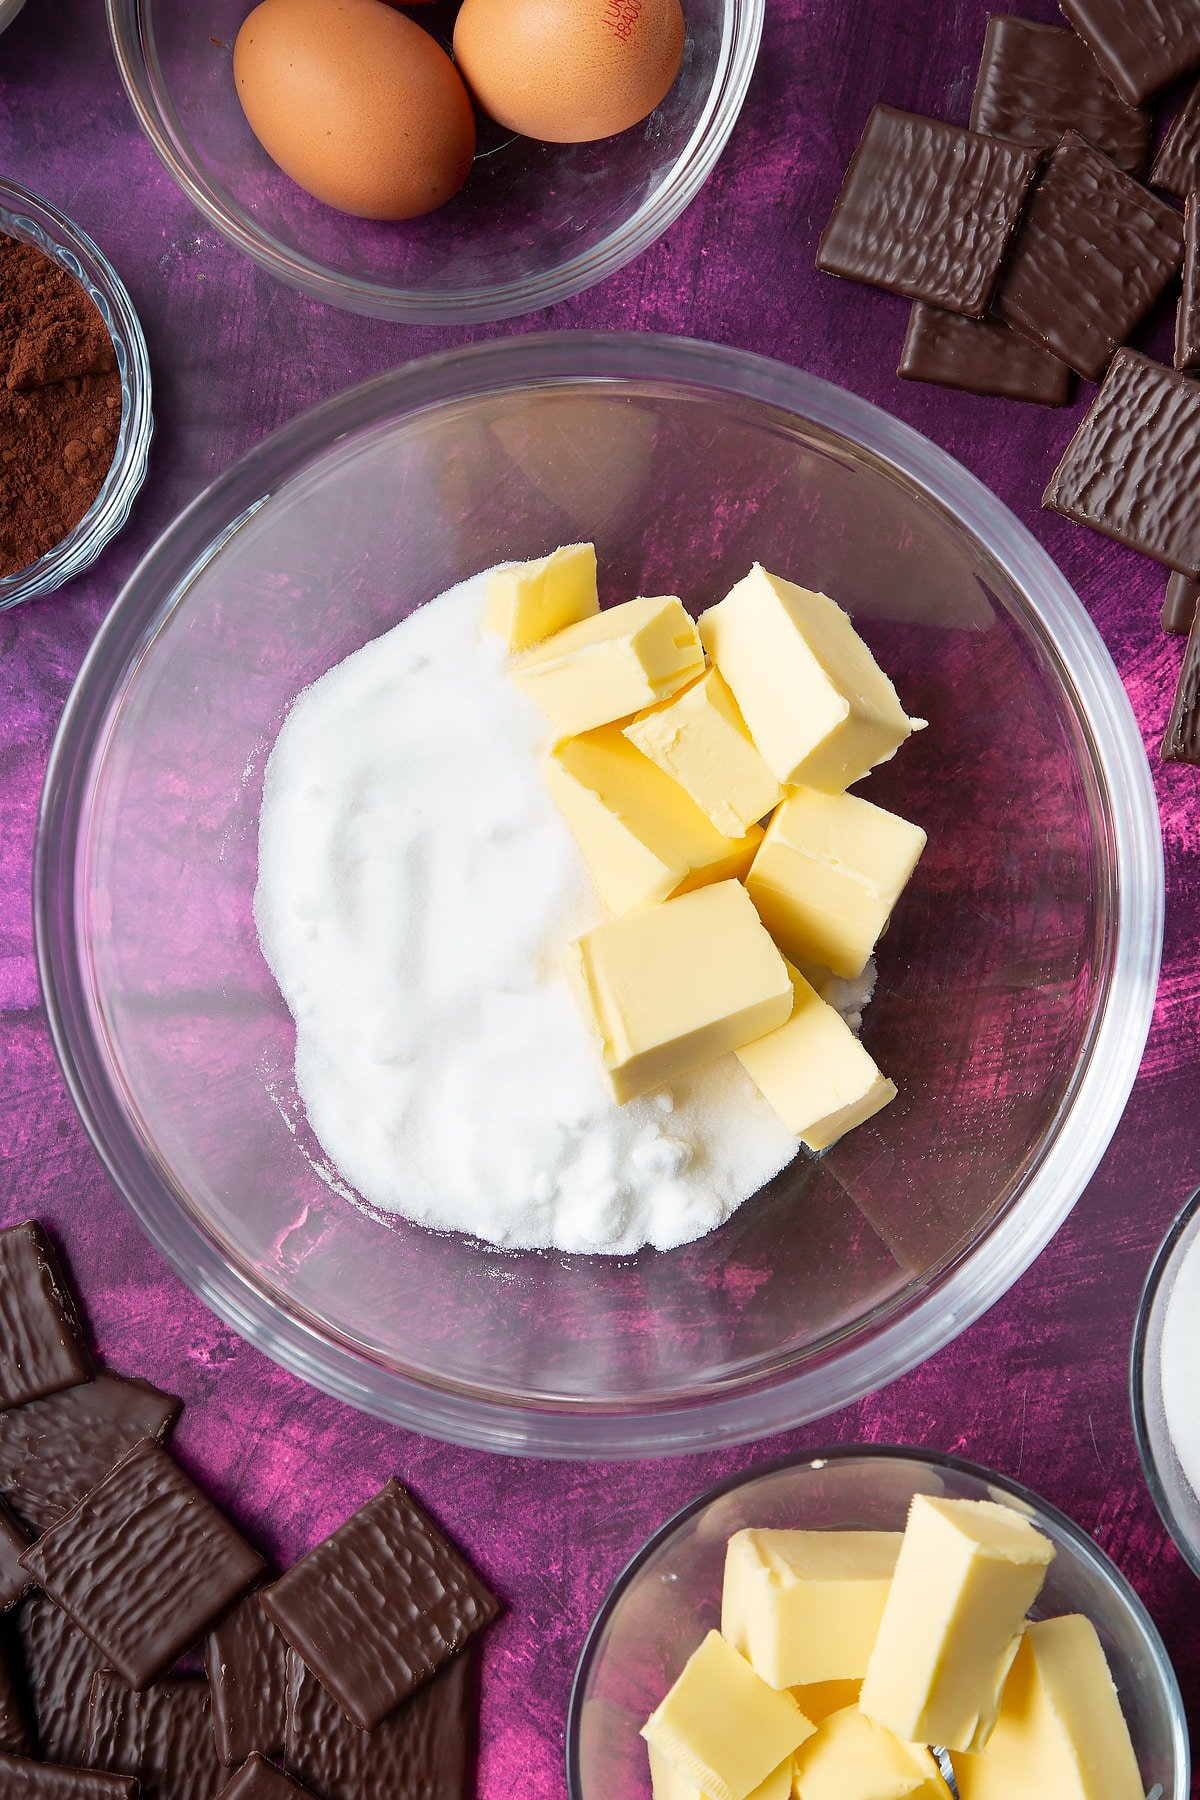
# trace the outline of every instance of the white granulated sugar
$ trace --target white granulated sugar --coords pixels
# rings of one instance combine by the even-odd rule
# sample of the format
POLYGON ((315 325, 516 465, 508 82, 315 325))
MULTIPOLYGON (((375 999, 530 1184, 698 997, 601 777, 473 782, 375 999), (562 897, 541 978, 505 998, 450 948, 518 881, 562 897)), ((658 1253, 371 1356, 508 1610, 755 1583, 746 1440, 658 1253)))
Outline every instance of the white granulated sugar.
POLYGON ((1200 1284, 1200 1234, 1193 1239, 1175 1276, 1165 1312, 1161 1349, 1161 1376, 1163 1409, 1169 1435, 1184 1474, 1195 1495, 1200 1498, 1200 1284))
POLYGON ((597 1053, 559 969, 566 944, 605 916, 577 847, 544 787, 537 760, 545 729, 537 708, 506 679, 500 642, 481 633, 485 577, 477 577, 437 599, 324 675, 296 699, 268 762, 262 808, 255 915, 263 952, 297 1025, 295 1081, 311 1127, 337 1171, 372 1205, 435 1228, 462 1231, 503 1246, 628 1255, 646 1243, 665 1250, 712 1231, 795 1155, 798 1146, 733 1057, 724 1058, 656 1094, 618 1108, 608 1095, 597 1053))

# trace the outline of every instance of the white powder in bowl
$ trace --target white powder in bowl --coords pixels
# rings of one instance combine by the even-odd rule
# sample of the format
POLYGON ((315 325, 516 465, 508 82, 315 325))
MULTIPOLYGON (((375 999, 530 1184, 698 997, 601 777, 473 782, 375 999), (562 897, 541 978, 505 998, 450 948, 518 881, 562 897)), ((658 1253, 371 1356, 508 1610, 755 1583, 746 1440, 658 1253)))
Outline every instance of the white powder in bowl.
POLYGON ((293 704, 267 765, 261 820, 255 915, 263 952, 296 1023, 296 1083, 312 1129, 336 1169, 371 1205, 435 1228, 459 1230, 503 1246, 627 1254, 647 1243, 664 1250, 714 1229, 795 1155, 798 1146, 733 1057, 727 1057, 653 1095, 618 1108, 608 1095, 597 1053, 559 970, 565 945, 605 916, 577 846, 545 790, 536 758, 545 727, 535 707, 506 679, 500 643, 481 632, 485 576, 452 589, 318 679, 293 704))
POLYGON ((1180 1465, 1195 1495, 1200 1499, 1200 1235, 1196 1235, 1186 1253, 1172 1285, 1163 1322, 1161 1349, 1161 1378, 1163 1410, 1168 1431, 1180 1465))

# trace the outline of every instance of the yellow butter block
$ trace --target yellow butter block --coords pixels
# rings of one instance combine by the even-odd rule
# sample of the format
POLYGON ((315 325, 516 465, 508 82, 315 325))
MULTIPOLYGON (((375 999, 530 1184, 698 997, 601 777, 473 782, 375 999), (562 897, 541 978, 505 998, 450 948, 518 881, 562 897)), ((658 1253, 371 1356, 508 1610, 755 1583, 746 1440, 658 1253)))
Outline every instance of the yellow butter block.
POLYGON ((911 1503, 904 1539, 860 1698, 860 1709, 904 1739, 962 1751, 984 1749, 995 1722, 1005 1681, 1018 1648, 1025 1615, 1040 1590, 1055 1549, 1048 1539, 1014 1510, 992 1502, 951 1500, 916 1494, 911 1503))
POLYGON ((523 652, 563 629, 599 613, 596 554, 592 543, 560 547, 544 558, 505 566, 489 573, 485 591, 484 628, 502 637, 509 652, 523 652))
POLYGON ((586 1021, 599 1039, 603 1063, 615 1100, 622 1103, 664 1084, 685 1071, 712 1060, 781 1024, 792 1010, 792 988, 787 969, 739 882, 728 879, 602 924, 573 944, 567 959, 567 973, 586 1021))
POLYGON ((717 670, 711 668, 697 681, 661 706, 639 715, 623 729, 632 743, 685 791, 718 831, 729 837, 739 836, 773 809, 783 797, 783 790, 753 743, 730 690, 717 670))
POLYGON ((862 1682, 855 1680, 830 1680, 791 1687, 791 1691, 802 1711, 816 1726, 832 1713, 857 1705, 862 1682))
POLYGON ((881 1072, 839 1013, 819 996, 797 970, 791 969, 795 996, 793 1010, 787 1022, 775 1031, 738 1049, 737 1054, 748 1074, 788 1128, 812 1150, 821 1151, 895 1099, 896 1085, 881 1072))
POLYGON ((1127 1727, 1096 1630, 1085 1616, 1070 1615, 1028 1625, 1007 1679, 997 1721, 985 1749, 977 1754, 955 1754, 952 1759, 961 1800, 1030 1800, 1031 1795, 1053 1796, 1053 1800, 1141 1800, 1145 1792, 1127 1727))
POLYGON ((810 788, 795 788, 773 815, 745 883, 764 921, 784 953, 795 963, 820 964, 847 980, 860 976, 928 840, 923 829, 854 795, 827 795, 810 788))
MULTIPOLYGON (((653 1800, 712 1800, 696 1784, 680 1773, 662 1753, 652 1745, 648 1747, 653 1800)), ((748 1800, 791 1800, 792 1794, 793 1760, 790 1756, 748 1795, 748 1800)))
MULTIPOLYGON (((792 1788, 796 1800, 949 1800, 949 1790, 931 1753, 922 1745, 905 1742, 852 1706, 829 1715, 796 1753, 792 1788)), ((1032 1790, 1026 1800, 1033 1800, 1038 1790, 1032 1790)))
POLYGON ((893 1532, 745 1529, 732 1535, 727 1547, 722 1596, 721 1632, 764 1680, 779 1688, 836 1680, 856 1680, 863 1677, 877 1634, 903 1535, 893 1532))
POLYGON ((745 1800, 784 1763, 814 1730, 789 1694, 776 1691, 761 1679, 718 1632, 709 1632, 670 1690, 642 1728, 642 1736, 676 1773, 694 1784, 708 1800, 745 1800))
POLYGON ((677 597, 633 599, 568 627, 526 654, 512 669, 512 679, 538 704, 557 737, 576 735, 628 717, 667 698, 703 672, 704 659, 697 628, 677 597))
POLYGON ((922 722, 907 717, 893 686, 841 607, 829 598, 773 576, 757 565, 723 600, 700 616, 700 634, 705 649, 729 686, 758 750, 779 781, 840 792, 889 758, 922 722))
POLYGON ((618 915, 704 884, 745 875, 763 838, 758 825, 734 838, 723 836, 676 782, 638 751, 617 726, 611 725, 562 741, 542 763, 548 788, 576 838, 604 903, 618 915))

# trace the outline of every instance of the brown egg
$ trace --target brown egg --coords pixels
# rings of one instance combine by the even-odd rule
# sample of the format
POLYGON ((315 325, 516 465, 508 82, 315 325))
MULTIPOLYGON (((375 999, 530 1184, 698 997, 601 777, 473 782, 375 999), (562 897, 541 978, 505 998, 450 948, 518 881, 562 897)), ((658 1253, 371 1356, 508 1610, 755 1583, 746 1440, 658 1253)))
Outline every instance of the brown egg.
POLYGON ((263 0, 244 21, 234 47, 234 75, 241 104, 255 136, 279 167, 310 194, 345 212, 367 218, 394 220, 423 215, 444 203, 460 188, 471 168, 475 147, 474 113, 466 90, 450 59, 424 29, 380 0, 263 0))
POLYGON ((663 100, 679 73, 686 31, 680 0, 464 0, 454 30, 454 51, 457 64, 483 110, 508 129, 549 142, 582 142, 614 135, 641 121, 663 100))

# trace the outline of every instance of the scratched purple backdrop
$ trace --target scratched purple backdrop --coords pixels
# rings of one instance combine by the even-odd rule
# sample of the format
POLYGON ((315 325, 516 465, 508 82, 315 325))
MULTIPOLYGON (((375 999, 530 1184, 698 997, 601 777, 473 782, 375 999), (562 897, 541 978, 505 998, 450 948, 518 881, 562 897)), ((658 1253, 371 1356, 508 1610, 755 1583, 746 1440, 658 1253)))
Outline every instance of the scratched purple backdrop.
POLYGON ((283 1559, 301 1552, 395 1473, 404 1477, 478 1561, 510 1607, 487 1644, 481 1800, 552 1800, 563 1793, 562 1737, 570 1676, 591 1615, 623 1561, 674 1509, 720 1476, 780 1451, 825 1441, 898 1440, 965 1453, 1029 1482, 1093 1532, 1143 1594, 1174 1656, 1194 1727, 1200 1729, 1200 1594, 1156 1519, 1139 1472, 1126 1406, 1126 1363, 1135 1300, 1154 1245, 1200 1176, 1200 946, 1200 771, 1159 767, 1156 751, 1182 647, 1156 624, 1163 577, 1150 565, 1038 511, 1041 487, 1077 417, 901 384, 893 375, 907 312, 903 303, 815 275, 814 244, 873 99, 965 119, 987 11, 984 0, 769 0, 766 43, 745 111, 721 165, 698 201, 651 252, 595 292, 502 329, 596 326, 677 331, 762 351, 849 386, 928 433, 994 488, 1057 558, 1102 631, 1129 689, 1154 763, 1167 848, 1168 912, 1163 985, 1143 1070, 1119 1134, 1065 1230, 1003 1303, 920 1371, 828 1421, 753 1448, 655 1465, 543 1464, 459 1451, 380 1425, 300 1385, 222 1327, 159 1262, 97 1166, 58 1076, 40 1006, 31 945, 29 886, 35 810, 47 752, 64 699, 95 630, 135 561, 183 505, 253 442, 307 406, 397 362, 498 330, 404 329, 324 310, 275 283, 225 245, 176 190, 136 128, 111 61, 100 0, 32 0, 0 43, 0 169, 50 198, 94 236, 126 280, 145 325, 154 371, 158 428, 149 480, 126 533, 87 575, 57 595, 0 617, 0 1221, 43 1216, 67 1246, 103 1356, 184 1396, 178 1451, 247 1529, 283 1559))

